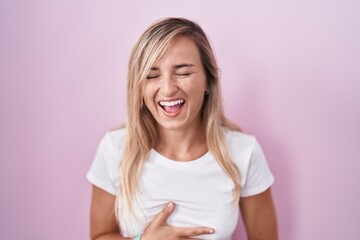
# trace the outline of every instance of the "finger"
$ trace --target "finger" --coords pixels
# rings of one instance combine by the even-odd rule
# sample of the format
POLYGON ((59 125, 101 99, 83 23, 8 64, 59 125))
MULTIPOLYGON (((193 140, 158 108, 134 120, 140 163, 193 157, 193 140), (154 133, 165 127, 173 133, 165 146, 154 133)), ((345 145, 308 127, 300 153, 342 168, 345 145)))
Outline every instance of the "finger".
POLYGON ((178 239, 182 240, 203 240, 205 239, 195 238, 182 237, 178 239))
POLYGON ((173 211, 175 207, 175 203, 171 202, 169 202, 162 210, 159 214, 157 214, 152 222, 151 226, 161 226, 165 224, 166 224, 168 218, 171 214, 173 211))
POLYGON ((178 239, 181 240, 202 240, 204 239, 196 238, 190 238, 186 237, 185 239, 185 237, 182 237, 178 239))
POLYGON ((175 228, 176 232, 176 235, 180 237, 185 237, 196 236, 204 234, 210 234, 214 233, 214 230, 212 228, 202 227, 190 227, 188 228, 175 228))

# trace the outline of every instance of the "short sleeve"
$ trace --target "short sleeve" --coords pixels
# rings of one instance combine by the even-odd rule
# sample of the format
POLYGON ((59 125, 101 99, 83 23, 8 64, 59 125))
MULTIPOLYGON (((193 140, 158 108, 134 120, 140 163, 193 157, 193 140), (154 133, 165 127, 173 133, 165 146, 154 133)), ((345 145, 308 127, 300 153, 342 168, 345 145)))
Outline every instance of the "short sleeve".
POLYGON ((262 149, 256 139, 254 144, 252 152, 251 154, 246 176, 245 183, 241 190, 241 197, 246 197, 258 194, 268 189, 274 182, 274 177, 271 172, 262 149))
POLYGON ((113 150, 111 146, 109 137, 107 133, 100 141, 99 145, 98 145, 96 153, 91 166, 87 174, 87 179, 94 185, 108 192, 113 195, 116 195, 117 191, 116 184, 113 179, 114 163, 115 160, 113 150))

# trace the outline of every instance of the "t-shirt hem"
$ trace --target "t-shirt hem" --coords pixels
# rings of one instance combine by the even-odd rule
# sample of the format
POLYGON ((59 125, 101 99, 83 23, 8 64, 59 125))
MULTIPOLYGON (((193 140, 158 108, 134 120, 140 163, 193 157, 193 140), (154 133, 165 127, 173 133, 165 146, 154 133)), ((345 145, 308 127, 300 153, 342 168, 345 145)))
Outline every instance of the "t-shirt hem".
POLYGON ((241 192, 240 198, 241 197, 248 197, 256 195, 261 193, 267 190, 268 188, 272 186, 275 180, 273 176, 272 178, 268 179, 265 183, 260 185, 260 186, 255 187, 244 192, 241 192))
POLYGON ((105 181, 100 180, 100 179, 89 172, 87 175, 87 178, 89 182, 107 192, 113 195, 116 195, 116 191, 111 187, 107 186, 109 185, 103 182, 105 181))

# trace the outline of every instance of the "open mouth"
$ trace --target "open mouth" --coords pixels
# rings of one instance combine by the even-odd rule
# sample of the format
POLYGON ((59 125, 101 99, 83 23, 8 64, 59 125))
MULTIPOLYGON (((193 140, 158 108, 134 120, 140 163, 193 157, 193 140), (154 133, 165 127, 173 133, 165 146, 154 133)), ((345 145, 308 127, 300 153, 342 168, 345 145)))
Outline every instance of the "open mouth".
POLYGON ((178 100, 168 101, 160 101, 159 104, 164 110, 165 112, 170 114, 177 113, 181 108, 184 105, 185 101, 184 99, 176 99, 178 100))

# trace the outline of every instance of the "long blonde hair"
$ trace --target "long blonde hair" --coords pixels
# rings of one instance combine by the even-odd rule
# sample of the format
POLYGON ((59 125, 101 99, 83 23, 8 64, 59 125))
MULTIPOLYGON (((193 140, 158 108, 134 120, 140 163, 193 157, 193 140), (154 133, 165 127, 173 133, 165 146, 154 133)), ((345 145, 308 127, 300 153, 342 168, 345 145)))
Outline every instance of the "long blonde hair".
POLYGON ((202 120, 206 135, 207 143, 208 148, 224 171, 233 181, 235 188, 235 198, 238 202, 240 195, 240 175, 239 170, 231 159, 228 152, 225 138, 221 127, 228 128, 234 130, 241 130, 237 126, 232 123, 224 116, 220 88, 218 70, 217 64, 211 47, 206 35, 199 25, 189 20, 182 18, 166 18, 151 25, 141 36, 132 51, 128 67, 128 87, 127 91, 128 117, 126 126, 127 130, 127 135, 120 166, 120 186, 116 202, 116 211, 118 221, 121 215, 130 215, 134 214, 133 208, 136 201, 136 192, 139 191, 138 183, 142 168, 150 150, 156 145, 158 137, 155 120, 143 102, 143 94, 147 72, 157 60, 163 55, 175 38, 182 36, 188 37, 194 41, 198 48, 206 75, 208 87, 208 92, 205 96, 202 108, 202 120))

